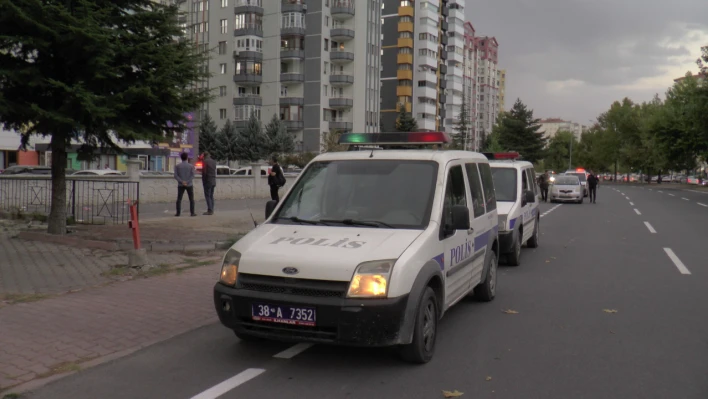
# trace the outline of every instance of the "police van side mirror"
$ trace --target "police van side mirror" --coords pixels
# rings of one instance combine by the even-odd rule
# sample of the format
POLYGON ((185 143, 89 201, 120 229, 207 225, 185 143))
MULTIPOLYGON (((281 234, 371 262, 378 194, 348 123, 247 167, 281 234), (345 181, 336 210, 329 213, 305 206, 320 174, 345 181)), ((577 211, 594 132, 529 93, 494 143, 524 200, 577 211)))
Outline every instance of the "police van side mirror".
POLYGON ((529 190, 530 191, 526 191, 525 195, 525 199, 524 197, 526 203, 534 203, 536 199, 536 196, 534 192, 529 190))
POLYGON ((451 230, 469 230, 470 226, 469 214, 469 210, 467 206, 461 205, 456 205, 452 207, 452 223, 451 230))
POLYGON ((270 217, 270 216, 274 210, 278 203, 277 201, 273 200, 266 202, 265 213, 265 217, 266 219, 270 217))

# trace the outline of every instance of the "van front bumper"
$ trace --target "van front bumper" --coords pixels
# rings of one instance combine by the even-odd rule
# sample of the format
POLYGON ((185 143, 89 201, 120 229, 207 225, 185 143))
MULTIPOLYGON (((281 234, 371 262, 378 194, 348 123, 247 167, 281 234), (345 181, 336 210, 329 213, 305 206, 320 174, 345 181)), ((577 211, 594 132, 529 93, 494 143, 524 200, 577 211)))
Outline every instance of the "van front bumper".
POLYGON ((238 333, 261 338, 285 341, 325 343, 359 346, 389 346, 399 344, 400 332, 406 310, 408 295, 395 298, 377 299, 349 299, 342 297, 318 297, 258 291, 229 287, 217 282, 214 288, 214 303, 219 318, 222 324, 238 333), (252 320, 252 303, 314 307, 316 311, 316 327, 302 326, 252 320))

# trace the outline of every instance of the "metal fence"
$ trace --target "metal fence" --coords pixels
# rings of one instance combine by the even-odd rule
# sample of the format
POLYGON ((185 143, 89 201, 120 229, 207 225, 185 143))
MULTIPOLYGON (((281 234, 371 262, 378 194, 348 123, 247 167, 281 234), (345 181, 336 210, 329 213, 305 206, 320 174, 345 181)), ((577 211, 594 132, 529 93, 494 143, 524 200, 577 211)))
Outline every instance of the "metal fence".
MULTIPOLYGON (((121 178, 109 179, 67 179, 66 186, 66 194, 67 217, 72 217, 76 223, 93 224, 125 224, 130 219, 129 206, 132 201, 139 200, 139 182, 128 181, 121 178)), ((52 183, 50 178, 36 177, 28 178, 8 177, 0 179, 0 211, 29 215, 49 215, 52 201, 52 183)))

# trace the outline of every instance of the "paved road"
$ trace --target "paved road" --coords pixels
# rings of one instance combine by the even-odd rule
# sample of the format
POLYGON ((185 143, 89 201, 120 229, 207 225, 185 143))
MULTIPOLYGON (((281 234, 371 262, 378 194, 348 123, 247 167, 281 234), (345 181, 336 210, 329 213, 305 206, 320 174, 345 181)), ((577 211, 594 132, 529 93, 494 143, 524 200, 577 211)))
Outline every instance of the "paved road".
POLYGON ((601 187, 597 204, 542 205, 542 240, 538 250, 524 249, 521 267, 502 267, 496 300, 490 303, 460 302, 441 322, 435 359, 422 367, 399 362, 390 350, 372 349, 366 350, 316 345, 306 348, 277 343, 243 343, 220 325, 213 324, 146 349, 128 357, 64 378, 27 396, 32 399, 139 398, 440 398, 443 390, 464 392, 463 398, 532 399, 611 399, 615 398, 700 399, 708 398, 708 264, 705 247, 708 208, 696 204, 701 193, 687 200, 640 188, 619 188, 623 195, 608 185, 601 187), (505 309, 516 310, 518 314, 504 314, 505 309))

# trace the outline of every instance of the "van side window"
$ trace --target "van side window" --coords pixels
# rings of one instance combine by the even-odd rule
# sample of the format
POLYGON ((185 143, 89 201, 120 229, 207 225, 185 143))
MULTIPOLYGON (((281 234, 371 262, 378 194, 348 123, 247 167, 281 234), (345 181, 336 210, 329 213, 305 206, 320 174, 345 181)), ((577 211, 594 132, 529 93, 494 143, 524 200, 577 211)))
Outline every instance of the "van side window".
POLYGON ((483 189, 485 197, 486 213, 496 209, 496 201, 494 185, 491 170, 489 164, 483 163, 478 164, 483 185, 483 189))
POLYGON ((485 214, 485 208, 482 185, 479 174, 477 164, 469 163, 465 165, 473 202, 473 207, 474 219, 485 214))
MULTIPOLYGON (((441 231, 445 230, 445 226, 452 226, 452 207, 456 205, 462 205, 466 206, 466 192, 462 167, 458 165, 451 168, 448 175, 443 203, 442 227, 441 231)), ((445 238, 443 235, 441 238, 445 238)))
POLYGON ((524 193, 529 190, 528 179, 526 170, 522 170, 522 193, 521 191, 522 196, 526 194, 524 193))
POLYGON ((536 195, 538 193, 535 176, 534 170, 532 169, 527 169, 526 172, 527 172, 527 176, 529 183, 529 190, 533 191, 536 195))

